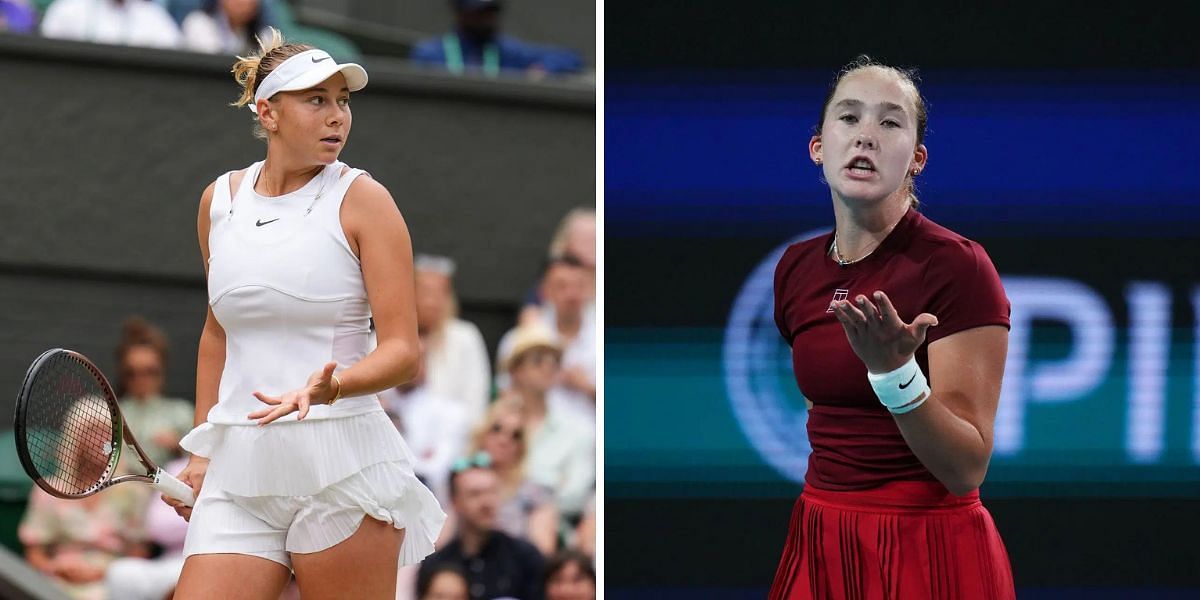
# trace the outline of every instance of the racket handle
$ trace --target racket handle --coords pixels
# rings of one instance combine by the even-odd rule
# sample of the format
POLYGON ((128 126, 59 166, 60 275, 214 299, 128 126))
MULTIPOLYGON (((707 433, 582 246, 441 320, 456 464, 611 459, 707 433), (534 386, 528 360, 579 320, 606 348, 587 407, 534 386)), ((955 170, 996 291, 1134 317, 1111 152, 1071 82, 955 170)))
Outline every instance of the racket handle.
POLYGON ((191 487, 159 467, 155 474, 153 486, 164 494, 184 503, 189 507, 195 505, 195 499, 193 491, 191 487))

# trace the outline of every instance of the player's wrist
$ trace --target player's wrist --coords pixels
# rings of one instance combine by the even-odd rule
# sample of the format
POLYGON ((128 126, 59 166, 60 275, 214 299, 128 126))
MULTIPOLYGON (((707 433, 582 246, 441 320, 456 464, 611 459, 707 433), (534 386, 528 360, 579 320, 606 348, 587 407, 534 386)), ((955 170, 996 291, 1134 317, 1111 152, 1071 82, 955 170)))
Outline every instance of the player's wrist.
POLYGON ((336 375, 331 375, 330 387, 333 394, 331 398, 326 401, 326 405, 332 405, 342 397, 342 392, 343 388, 341 379, 336 375))
POLYGON ((868 373, 868 379, 880 402, 893 414, 902 414, 912 411, 925 402, 931 392, 925 375, 921 370, 914 356, 898 368, 882 373, 868 373))

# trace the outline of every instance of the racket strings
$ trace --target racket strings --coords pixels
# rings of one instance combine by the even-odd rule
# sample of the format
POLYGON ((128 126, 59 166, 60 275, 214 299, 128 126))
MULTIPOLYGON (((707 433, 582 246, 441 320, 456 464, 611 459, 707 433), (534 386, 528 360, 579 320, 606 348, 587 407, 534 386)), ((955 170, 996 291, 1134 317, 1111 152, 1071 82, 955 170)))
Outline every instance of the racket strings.
POLYGON ((30 390, 26 420, 26 443, 29 455, 40 477, 53 488, 65 495, 83 495, 104 481, 115 461, 118 428, 114 427, 114 414, 102 386, 86 365, 63 353, 53 357, 43 365, 36 375, 30 390))

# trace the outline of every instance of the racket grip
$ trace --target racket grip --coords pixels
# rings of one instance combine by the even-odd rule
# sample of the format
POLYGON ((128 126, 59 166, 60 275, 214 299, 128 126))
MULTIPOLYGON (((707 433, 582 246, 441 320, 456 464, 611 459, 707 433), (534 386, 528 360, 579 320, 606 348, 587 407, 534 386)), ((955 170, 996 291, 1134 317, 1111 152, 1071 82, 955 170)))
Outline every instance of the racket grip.
POLYGON ((168 496, 185 503, 189 507, 195 505, 195 499, 193 491, 191 487, 159 467, 155 474, 153 486, 168 496))

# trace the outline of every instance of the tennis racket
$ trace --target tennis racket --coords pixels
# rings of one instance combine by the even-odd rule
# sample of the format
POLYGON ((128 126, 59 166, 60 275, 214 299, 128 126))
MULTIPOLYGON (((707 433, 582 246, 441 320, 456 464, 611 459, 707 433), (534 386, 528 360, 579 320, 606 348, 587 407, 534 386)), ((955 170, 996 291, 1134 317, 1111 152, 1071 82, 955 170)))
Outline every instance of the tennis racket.
POLYGON ((51 349, 39 356, 28 369, 17 400, 14 427, 17 449, 23 468, 38 486, 53 496, 72 499, 87 497, 115 484, 133 481, 149 483, 163 493, 191 506, 195 500, 191 487, 158 467, 145 453, 125 424, 115 395, 107 379, 93 363, 80 353, 63 349, 51 349), (117 467, 125 444, 133 449, 146 473, 117 475, 117 467))

